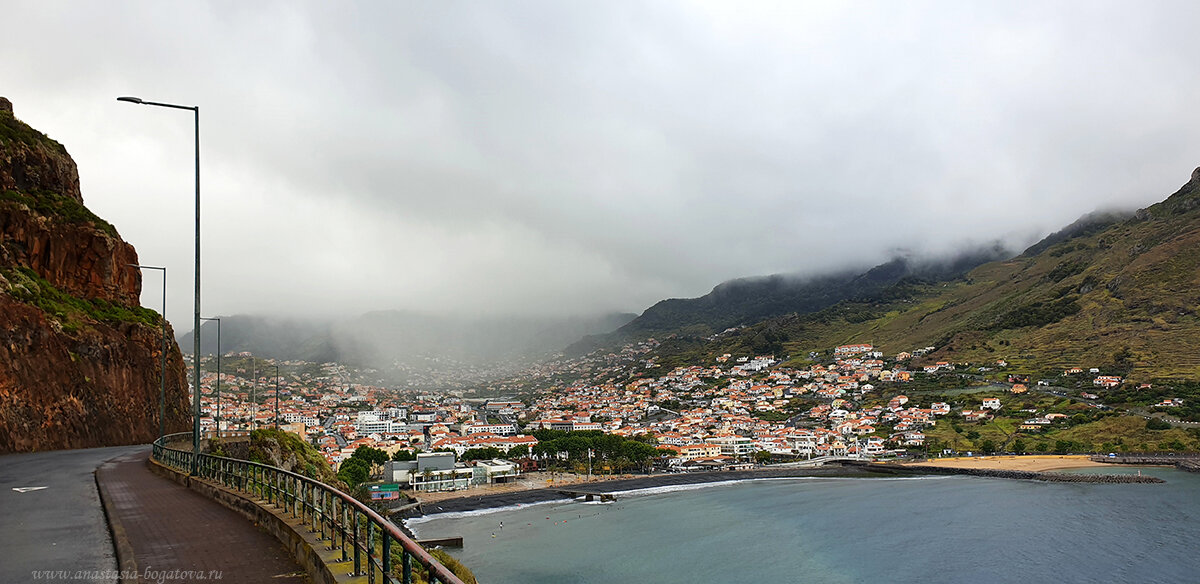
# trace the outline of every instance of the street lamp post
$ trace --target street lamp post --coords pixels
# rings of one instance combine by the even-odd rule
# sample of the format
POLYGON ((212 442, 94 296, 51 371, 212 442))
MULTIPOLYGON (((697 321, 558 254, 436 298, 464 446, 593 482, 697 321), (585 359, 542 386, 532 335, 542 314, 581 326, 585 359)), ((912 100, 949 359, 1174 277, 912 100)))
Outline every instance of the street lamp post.
POLYGON ((195 174, 195 252, 194 299, 194 369, 193 373, 194 385, 193 408, 193 453, 191 473, 195 474, 200 451, 200 323, 201 301, 201 259, 200 236, 200 167, 199 116, 199 107, 147 101, 137 97, 122 96, 117 98, 118 101, 176 109, 191 110, 194 114, 195 174))
POLYGON ((220 388, 222 372, 221 365, 221 358, 222 354, 221 343, 221 318, 217 317, 207 318, 202 317, 201 320, 210 321, 215 321, 217 325, 217 377, 215 398, 216 408, 216 416, 215 420, 216 432, 217 437, 220 438, 220 424, 221 420, 220 397, 220 388))
POLYGON ((159 438, 165 435, 165 382, 166 362, 167 344, 166 321, 166 267, 147 266, 135 264, 128 264, 129 266, 144 270, 145 269, 160 270, 163 275, 162 307, 161 320, 162 341, 161 356, 160 385, 160 395, 159 438))

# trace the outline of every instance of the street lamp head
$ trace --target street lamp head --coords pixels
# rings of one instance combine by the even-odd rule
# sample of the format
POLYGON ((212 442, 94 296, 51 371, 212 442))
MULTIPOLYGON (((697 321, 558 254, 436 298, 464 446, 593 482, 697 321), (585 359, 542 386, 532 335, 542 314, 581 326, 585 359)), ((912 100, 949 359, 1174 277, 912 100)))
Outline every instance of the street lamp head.
POLYGON ((123 96, 117 98, 118 101, 122 101, 127 102, 138 104, 142 104, 144 102, 141 98, 129 96, 123 96))

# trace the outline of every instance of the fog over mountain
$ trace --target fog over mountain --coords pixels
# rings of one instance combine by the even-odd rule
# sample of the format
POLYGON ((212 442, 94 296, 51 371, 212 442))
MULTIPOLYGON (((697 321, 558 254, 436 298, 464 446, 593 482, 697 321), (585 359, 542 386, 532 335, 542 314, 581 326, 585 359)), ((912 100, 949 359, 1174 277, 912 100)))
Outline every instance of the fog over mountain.
MULTIPOLYGON (((949 254, 1000 239, 1017 251, 1093 209, 1143 207, 1177 186, 1179 171, 1200 160, 1194 30, 1200 11, 1197 2, 894 3, 630 1, 394 2, 6 2, 0 78, 20 117, 70 147, 91 209, 113 223, 146 264, 168 266, 168 316, 179 331, 191 329, 193 217, 192 117, 188 113, 116 102, 120 94, 201 107, 204 315, 252 314, 337 321, 377 310, 467 316, 639 313, 662 299, 700 297, 720 282, 751 275, 859 272, 903 254, 949 254)), ((143 304, 158 308, 158 274, 146 273, 143 304)))

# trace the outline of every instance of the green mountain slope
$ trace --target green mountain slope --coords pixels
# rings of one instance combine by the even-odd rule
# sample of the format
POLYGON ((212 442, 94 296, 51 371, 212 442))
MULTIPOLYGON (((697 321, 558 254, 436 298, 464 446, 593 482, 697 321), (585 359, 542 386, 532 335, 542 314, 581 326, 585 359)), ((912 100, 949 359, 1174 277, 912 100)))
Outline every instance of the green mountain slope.
POLYGON ((780 274, 763 277, 743 278, 721 283, 705 296, 688 299, 669 299, 658 302, 640 315, 611 333, 584 338, 567 349, 568 354, 583 354, 601 347, 615 347, 631 340, 676 333, 698 336, 712 335, 731 327, 754 324, 767 319, 793 313, 806 314, 821 310, 846 300, 876 297, 880 292, 903 281, 941 281, 953 279, 986 262, 1011 256, 1012 252, 997 244, 963 252, 954 257, 939 260, 898 258, 865 271, 852 270, 841 273, 807 277, 780 274))
POLYGON ((890 354, 931 345, 938 348, 926 360, 980 363, 1006 359, 1012 368, 1033 373, 1056 371, 1070 367, 1099 367, 1140 380, 1156 378, 1200 378, 1200 247, 1200 172, 1197 168, 1190 181, 1168 199, 1124 219, 1114 216, 1092 216, 1048 238, 1015 258, 983 264, 956 281, 933 284, 898 283, 874 301, 846 301, 816 313, 772 319, 709 343, 676 346, 694 358, 722 352, 759 352, 770 349, 796 356, 850 342, 869 342, 890 354))

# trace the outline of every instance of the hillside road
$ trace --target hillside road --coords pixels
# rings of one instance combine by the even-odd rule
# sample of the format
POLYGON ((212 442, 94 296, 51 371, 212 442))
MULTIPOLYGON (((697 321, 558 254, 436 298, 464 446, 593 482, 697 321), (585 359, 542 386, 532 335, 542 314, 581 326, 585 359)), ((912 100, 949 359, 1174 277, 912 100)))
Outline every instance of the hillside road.
MULTIPOLYGON (((115 574, 117 567, 114 550, 93 473, 105 461, 122 455, 149 450, 149 445, 0 455, 0 549, 5 549, 5 560, 0 563, 0 582, 67 581, 74 576, 60 577, 65 574, 104 572, 115 574), (56 574, 34 573, 53 570, 56 574)), ((116 583, 115 579, 90 578, 79 580, 94 583, 116 583)))

